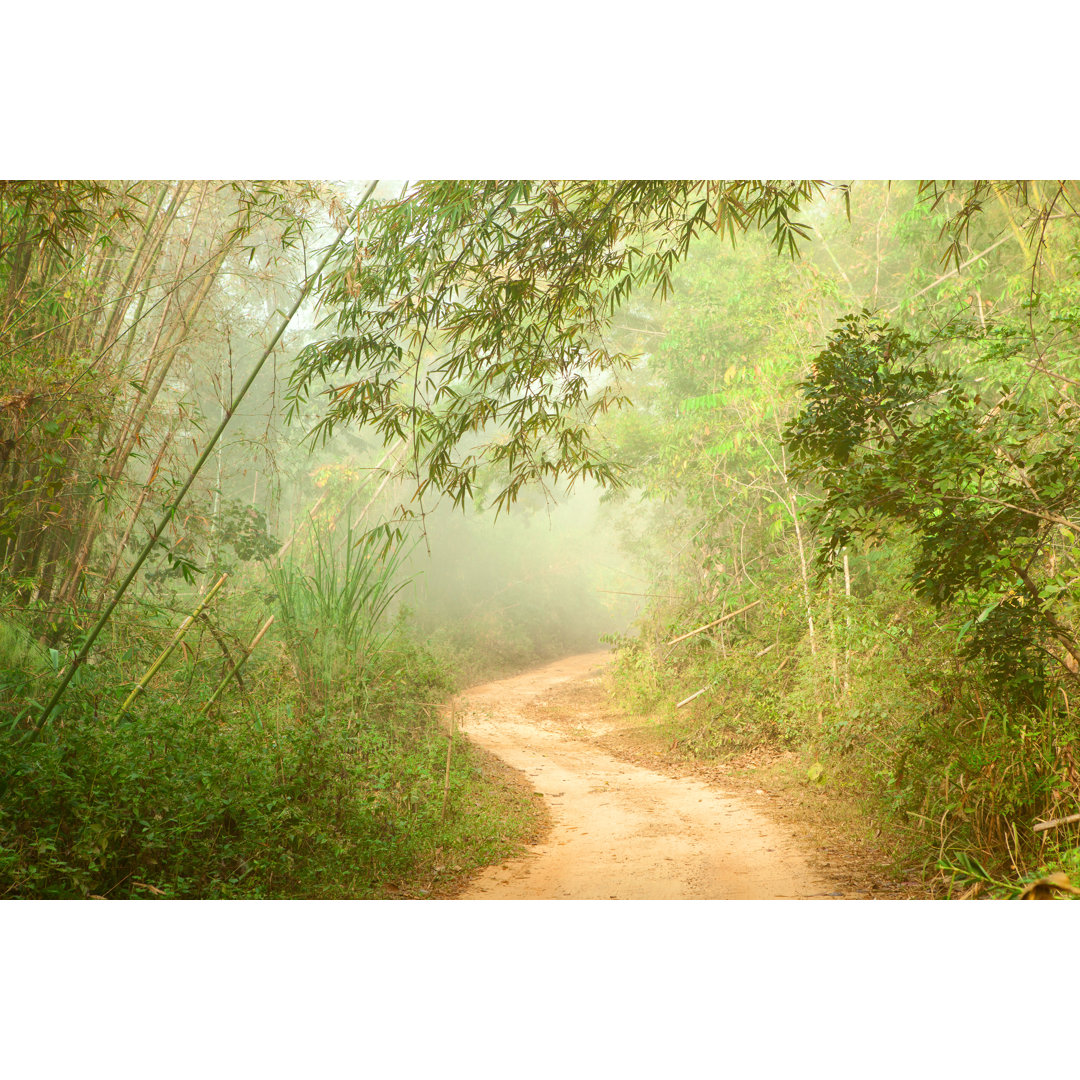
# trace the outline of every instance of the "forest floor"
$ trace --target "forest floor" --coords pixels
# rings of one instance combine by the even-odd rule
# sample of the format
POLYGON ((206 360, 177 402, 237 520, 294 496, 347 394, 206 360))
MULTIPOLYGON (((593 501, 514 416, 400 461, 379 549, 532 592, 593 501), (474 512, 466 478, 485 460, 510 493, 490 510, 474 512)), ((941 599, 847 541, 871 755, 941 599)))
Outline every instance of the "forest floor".
POLYGON ((855 898, 925 895, 913 882, 900 882, 880 864, 881 852, 834 807, 824 810, 819 790, 802 791, 782 755, 721 764, 682 760, 658 744, 649 717, 628 715, 614 705, 605 687, 606 652, 566 658, 524 674, 474 687, 457 699, 460 728, 469 739, 523 774, 550 812, 550 831, 523 856, 483 870, 453 894, 460 899, 594 899, 855 898))

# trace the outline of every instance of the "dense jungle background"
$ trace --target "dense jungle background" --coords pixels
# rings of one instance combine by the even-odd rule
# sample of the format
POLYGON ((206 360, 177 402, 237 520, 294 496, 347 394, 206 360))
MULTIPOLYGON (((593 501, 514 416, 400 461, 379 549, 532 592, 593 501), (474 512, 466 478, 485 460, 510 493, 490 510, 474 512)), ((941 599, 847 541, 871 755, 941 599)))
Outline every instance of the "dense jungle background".
POLYGON ((835 799, 888 849, 892 872, 938 896, 1020 896, 1036 882, 1065 895, 1080 878, 1080 770, 1073 703, 1080 665, 1080 399, 1080 188, 1075 181, 610 181, 305 183, 193 181, 160 182, 0 181, 0 895, 9 898, 428 897, 453 877, 504 858, 542 828, 541 810, 507 771, 445 725, 456 690, 604 643, 614 650, 610 690, 621 707, 649 717, 656 741, 695 761, 770 760, 813 797, 835 799))

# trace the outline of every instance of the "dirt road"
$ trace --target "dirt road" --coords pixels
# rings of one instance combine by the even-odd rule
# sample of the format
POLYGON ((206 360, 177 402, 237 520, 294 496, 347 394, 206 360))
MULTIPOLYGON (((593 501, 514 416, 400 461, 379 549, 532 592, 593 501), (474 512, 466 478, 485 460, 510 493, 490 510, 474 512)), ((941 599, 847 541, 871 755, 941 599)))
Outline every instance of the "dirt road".
POLYGON ((822 896, 833 887, 813 874, 803 854, 782 829, 732 796, 691 778, 674 779, 615 758, 587 740, 603 733, 604 718, 570 707, 575 687, 596 686, 608 657, 602 652, 567 658, 519 676, 475 687, 461 696, 458 715, 462 732, 527 776, 549 805, 554 825, 545 843, 532 847, 526 856, 483 871, 459 897, 463 899, 756 899, 822 896))

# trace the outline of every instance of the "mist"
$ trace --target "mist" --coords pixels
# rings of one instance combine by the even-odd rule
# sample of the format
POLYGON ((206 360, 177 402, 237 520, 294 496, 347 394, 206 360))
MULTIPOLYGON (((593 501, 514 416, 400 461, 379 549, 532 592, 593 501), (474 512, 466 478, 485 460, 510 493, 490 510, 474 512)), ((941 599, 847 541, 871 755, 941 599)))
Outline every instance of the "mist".
POLYGON ((613 635, 626 633, 638 608, 631 565, 610 506, 602 502, 602 493, 596 486, 579 487, 550 501, 535 493, 526 493, 509 513, 495 517, 492 511, 439 509, 425 517, 422 535, 417 535, 405 568, 410 580, 400 597, 419 631, 435 644, 451 649, 466 672, 484 675, 514 670, 533 662, 604 648, 613 635))

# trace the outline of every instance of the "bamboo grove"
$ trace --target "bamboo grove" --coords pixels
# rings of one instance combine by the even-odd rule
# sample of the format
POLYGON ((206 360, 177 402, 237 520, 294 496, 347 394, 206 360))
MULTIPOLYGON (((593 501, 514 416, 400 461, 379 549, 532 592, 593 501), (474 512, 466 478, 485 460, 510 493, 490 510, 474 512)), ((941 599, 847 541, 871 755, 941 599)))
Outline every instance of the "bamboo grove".
MULTIPOLYGON (((273 273, 308 228, 304 209, 318 201, 315 189, 301 185, 251 186, 193 182, 122 185, 5 182, 1 190, 0 255, 7 270, 0 319, 4 396, 0 442, 5 494, 0 514, 0 563, 6 580, 16 583, 19 603, 32 611, 43 637, 54 642, 75 617, 101 607, 145 521, 161 507, 162 493, 188 466, 203 434, 208 402, 195 399, 193 369, 209 362, 218 393, 228 399, 230 339, 249 330, 250 313, 237 314, 251 287, 274 295, 273 273), (109 554, 95 561, 104 544, 109 554), (251 262, 257 248, 262 265, 251 262)), ((180 571, 220 524, 189 513, 178 518, 160 554, 158 572, 180 571)))

